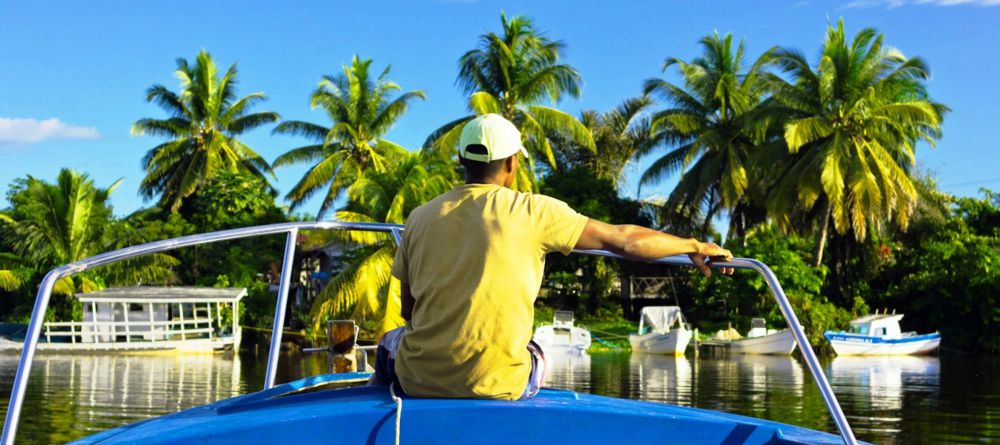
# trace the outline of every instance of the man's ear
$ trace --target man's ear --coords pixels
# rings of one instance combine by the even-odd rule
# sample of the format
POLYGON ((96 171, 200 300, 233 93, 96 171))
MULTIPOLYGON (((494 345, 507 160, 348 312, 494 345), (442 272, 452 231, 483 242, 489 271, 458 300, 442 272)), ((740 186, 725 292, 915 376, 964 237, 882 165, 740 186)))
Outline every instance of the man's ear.
POLYGON ((512 174, 515 170, 516 166, 515 165, 517 154, 509 157, 504 160, 504 168, 505 172, 512 174))

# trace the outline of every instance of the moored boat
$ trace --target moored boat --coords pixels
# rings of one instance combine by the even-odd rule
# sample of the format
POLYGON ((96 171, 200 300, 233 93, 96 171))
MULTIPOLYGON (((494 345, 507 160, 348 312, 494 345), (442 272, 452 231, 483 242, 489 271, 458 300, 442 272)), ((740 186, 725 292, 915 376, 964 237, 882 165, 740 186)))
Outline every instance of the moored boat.
POLYGON ((911 355, 930 354, 938 349, 941 339, 940 333, 920 334, 913 332, 901 332, 899 321, 903 318, 903 314, 874 314, 851 321, 851 332, 840 332, 828 331, 823 334, 829 342, 837 355, 911 355))
POLYGON ((746 337, 742 339, 735 340, 730 343, 730 348, 732 352, 744 354, 773 354, 788 355, 792 353, 796 346, 794 337, 791 331, 787 330, 783 330, 767 329, 764 318, 753 318, 751 324, 751 328, 746 337))
POLYGON ((572 351, 579 352, 584 351, 590 347, 592 341, 590 332, 586 329, 574 325, 574 315, 572 311, 555 311, 553 324, 539 326, 535 331, 532 339, 541 346, 543 351, 547 353, 567 352, 572 351))
POLYGON ((629 336, 629 341, 633 351, 646 353, 679 355, 684 353, 692 337, 692 332, 686 325, 680 308, 676 306, 651 306, 642 308, 638 332, 629 336))

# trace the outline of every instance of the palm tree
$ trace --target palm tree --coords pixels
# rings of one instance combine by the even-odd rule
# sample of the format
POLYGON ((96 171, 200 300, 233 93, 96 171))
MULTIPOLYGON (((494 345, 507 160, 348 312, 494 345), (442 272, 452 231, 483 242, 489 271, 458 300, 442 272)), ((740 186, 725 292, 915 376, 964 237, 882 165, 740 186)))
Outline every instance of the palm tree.
MULTIPOLYGON (((311 309, 311 318, 317 331, 326 317, 350 311, 353 319, 377 319, 379 334, 403 324, 400 315, 400 286, 398 280, 391 278, 390 271, 396 251, 396 243, 390 235, 368 232, 334 232, 340 241, 359 246, 352 254, 354 258, 346 268, 334 277, 319 294, 311 309)), ((347 191, 347 204, 335 214, 337 220, 352 222, 381 222, 402 224, 412 210, 454 186, 456 177, 452 162, 445 155, 435 152, 412 153, 405 151, 397 156, 386 160, 383 171, 369 170, 362 173, 347 191)))
MULTIPOLYGON (((535 158, 544 158, 550 166, 556 167, 556 160, 549 137, 559 132, 565 133, 581 146, 593 151, 595 145, 589 130, 574 117, 557 109, 539 104, 542 100, 559 101, 565 93, 575 98, 580 96, 581 84, 580 74, 570 65, 559 63, 560 53, 566 48, 563 43, 550 40, 537 31, 529 18, 517 15, 508 21, 506 15, 501 14, 502 35, 489 32, 481 35, 479 47, 465 53, 459 60, 460 70, 457 82, 465 93, 471 94, 467 107, 477 115, 492 113, 501 114, 521 129, 526 148, 534 155, 527 167, 533 171, 535 158)), ((446 151, 452 150, 457 146, 464 124, 476 116, 463 117, 444 125, 429 136, 424 146, 446 151)), ((523 170, 518 179, 522 187, 535 179, 523 170)))
POLYGON ((855 240, 864 241, 870 228, 879 230, 883 221, 895 221, 905 230, 918 196, 913 180, 916 144, 922 140, 932 144, 941 134, 940 124, 947 107, 929 99, 924 83, 929 77, 928 67, 920 57, 906 58, 899 51, 884 45, 884 35, 871 28, 862 29, 849 43, 841 20, 836 28, 829 26, 820 58, 814 70, 799 51, 783 49, 776 53, 775 60, 793 80, 771 75, 775 100, 789 117, 784 127, 784 138, 791 156, 788 169, 772 191, 768 204, 770 213, 780 216, 779 221, 787 224, 794 207, 818 216, 814 265, 820 265, 831 219, 838 234, 853 230, 855 240))
POLYGON ((391 94, 401 89, 399 85, 387 79, 390 68, 385 68, 379 76, 373 79, 370 73, 371 59, 364 60, 355 55, 350 66, 344 66, 342 74, 323 77, 311 98, 311 106, 323 108, 331 122, 329 127, 301 121, 284 122, 275 128, 274 133, 303 136, 315 143, 293 149, 274 160, 275 167, 307 162, 316 162, 286 195, 294 210, 317 192, 325 191, 325 195, 317 216, 319 220, 341 195, 362 172, 368 169, 382 170, 387 160, 401 155, 403 148, 383 137, 407 110, 413 100, 427 98, 422 90, 408 91, 393 99, 391 94))
POLYGON ((652 163, 641 177, 640 185, 655 183, 678 170, 683 171, 682 178, 665 203, 667 209, 684 213, 701 213, 694 208, 702 208, 707 223, 721 210, 732 211, 742 199, 751 182, 751 161, 755 147, 764 141, 767 120, 761 108, 761 100, 766 92, 764 72, 773 50, 768 50, 749 66, 745 66, 743 40, 734 50, 731 34, 721 37, 717 34, 701 38, 702 56, 688 62, 675 58, 667 58, 662 70, 677 66, 684 82, 683 88, 661 79, 650 79, 645 82, 645 92, 655 94, 670 104, 670 108, 655 113, 652 118, 651 131, 655 140, 671 145, 672 149, 652 163))
MULTIPOLYGON (((122 181, 117 181, 108 188, 97 188, 87 176, 68 169, 62 169, 55 185, 29 176, 22 190, 13 192, 18 218, 8 216, 2 220, 11 227, 14 235, 13 251, 2 256, 4 265, 17 265, 0 272, 0 276, 13 277, 20 280, 9 280, 2 288, 11 291, 27 281, 26 276, 45 272, 55 267, 73 262, 107 251, 144 241, 126 224, 113 221, 108 196, 122 181)), ((68 296, 78 291, 86 292, 99 289, 104 285, 121 283, 134 284, 152 281, 163 281, 173 275, 169 268, 177 264, 174 258, 161 254, 110 265, 58 280, 52 292, 68 296)))
POLYGON ((277 121, 280 115, 273 112, 247 113, 252 106, 266 100, 265 94, 258 92, 237 99, 235 87, 237 72, 235 63, 220 77, 215 62, 204 49, 197 55, 193 67, 184 58, 178 59, 175 74, 181 81, 181 93, 173 92, 161 85, 154 85, 146 91, 146 102, 154 102, 170 115, 165 119, 142 118, 132 125, 132 134, 165 137, 169 140, 149 150, 142 161, 147 174, 140 185, 140 193, 148 200, 159 194, 159 206, 175 212, 179 209, 184 199, 196 192, 217 171, 246 171, 261 177, 266 173, 273 173, 268 163, 255 151, 236 138, 258 127, 277 121))
POLYGON ((646 95, 640 97, 627 99, 614 108, 603 113, 592 110, 581 111, 579 121, 590 131, 597 150, 592 151, 578 145, 573 140, 556 135, 553 139, 556 147, 556 160, 564 167, 583 167, 600 179, 611 181, 615 188, 619 188, 624 178, 625 169, 637 153, 649 151, 656 142, 650 135, 650 119, 642 114, 652 106, 653 101, 646 95))
MULTIPOLYGON (((24 282, 23 273, 18 273, 23 263, 20 257, 10 252, 0 252, 0 290, 12 291, 23 285, 24 282)), ((0 213, 0 229, 5 225, 13 225, 15 220, 4 213, 0 213)), ((0 239, 3 239, 3 234, 0 234, 0 239)))

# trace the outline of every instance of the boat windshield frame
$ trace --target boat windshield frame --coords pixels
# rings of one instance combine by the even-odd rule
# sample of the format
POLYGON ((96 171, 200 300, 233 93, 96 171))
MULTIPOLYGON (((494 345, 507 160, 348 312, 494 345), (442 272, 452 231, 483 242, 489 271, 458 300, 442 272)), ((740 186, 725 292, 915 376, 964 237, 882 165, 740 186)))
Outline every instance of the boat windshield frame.
MULTIPOLYGON (((286 239, 270 345, 264 386, 265 390, 274 387, 294 257, 298 233, 304 230, 338 230, 389 233, 398 245, 402 240, 404 225, 381 223, 359 223, 327 221, 281 223, 226 230, 187 236, 137 245, 101 254, 55 268, 46 274, 39 287, 12 388, 4 425, 0 445, 13 445, 17 429, 31 368, 54 285, 60 279, 97 267, 141 256, 209 243, 271 235, 286 235, 286 239)), ((746 258, 735 258, 729 261, 709 263, 710 267, 752 270, 761 275, 779 306, 829 411, 845 443, 852 445, 857 443, 855 436, 788 299, 777 278, 768 266, 758 260, 746 258)), ((685 254, 653 260, 649 263, 694 267, 693 263, 685 254)), ((577 254, 600 256, 630 261, 611 252, 600 250, 575 250, 577 254)))

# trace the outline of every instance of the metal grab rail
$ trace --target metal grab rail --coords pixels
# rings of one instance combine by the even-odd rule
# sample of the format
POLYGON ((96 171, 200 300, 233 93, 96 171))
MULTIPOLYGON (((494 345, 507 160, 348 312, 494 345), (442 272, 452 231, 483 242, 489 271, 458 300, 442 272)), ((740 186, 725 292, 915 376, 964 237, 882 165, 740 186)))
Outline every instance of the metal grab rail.
MULTIPOLYGON (((735 258, 730 261, 717 261, 708 263, 713 268, 724 268, 746 269, 755 271, 763 277, 771 293, 774 297, 794 337, 800 351, 820 391, 824 401, 845 443, 849 445, 856 445, 857 441, 844 413, 829 383, 798 319, 778 279, 767 265, 755 259, 741 258, 735 258)), ((686 256, 680 255, 649 261, 653 263, 694 267, 694 263, 686 256)), ((616 258, 622 257, 610 252, 599 250, 579 250, 578 253, 616 258)))
MULTIPOLYGON (((319 229, 388 232, 395 226, 365 223, 318 222, 303 222, 283 223, 227 230, 187 236, 142 244, 98 255, 56 268, 47 273, 40 285, 28 327, 12 389, 2 435, 0 439, 0 445, 13 445, 15 438, 28 380, 41 329, 54 285, 60 279, 96 267, 144 255, 215 242, 277 234, 289 234, 286 240, 286 252, 294 248, 295 236, 290 234, 299 230, 319 229)), ((273 347, 269 352, 268 372, 265 383, 265 390, 273 386, 274 374, 279 353, 273 347)), ((283 318, 288 286, 282 284, 279 288, 277 309, 283 309, 275 314, 275 326, 279 317, 283 318)), ((284 284, 291 273, 292 258, 284 257, 281 277, 284 284)), ((280 327, 272 332, 272 345, 280 345, 282 331, 280 327)))
MULTIPOLYGON (((273 387, 281 339, 290 278, 297 234, 301 230, 352 230, 390 233, 398 244, 402 241, 403 226, 394 224, 327 222, 292 222, 236 229, 193 235, 138 245, 98 255, 53 269, 42 280, 36 298, 9 401, 0 445, 13 445, 17 429, 31 367, 54 283, 61 278, 96 267, 144 255, 215 242, 267 235, 286 234, 285 255, 283 259, 264 389, 273 387)), ((755 270, 763 276, 790 328, 845 443, 855 445, 857 441, 795 314, 776 277, 766 265, 753 259, 735 259, 728 262, 712 262, 711 267, 726 267, 755 270)), ((650 261, 656 263, 683 266, 695 266, 685 255, 650 261)), ((622 258, 608 251, 582 250, 576 253, 617 258, 622 258)))

